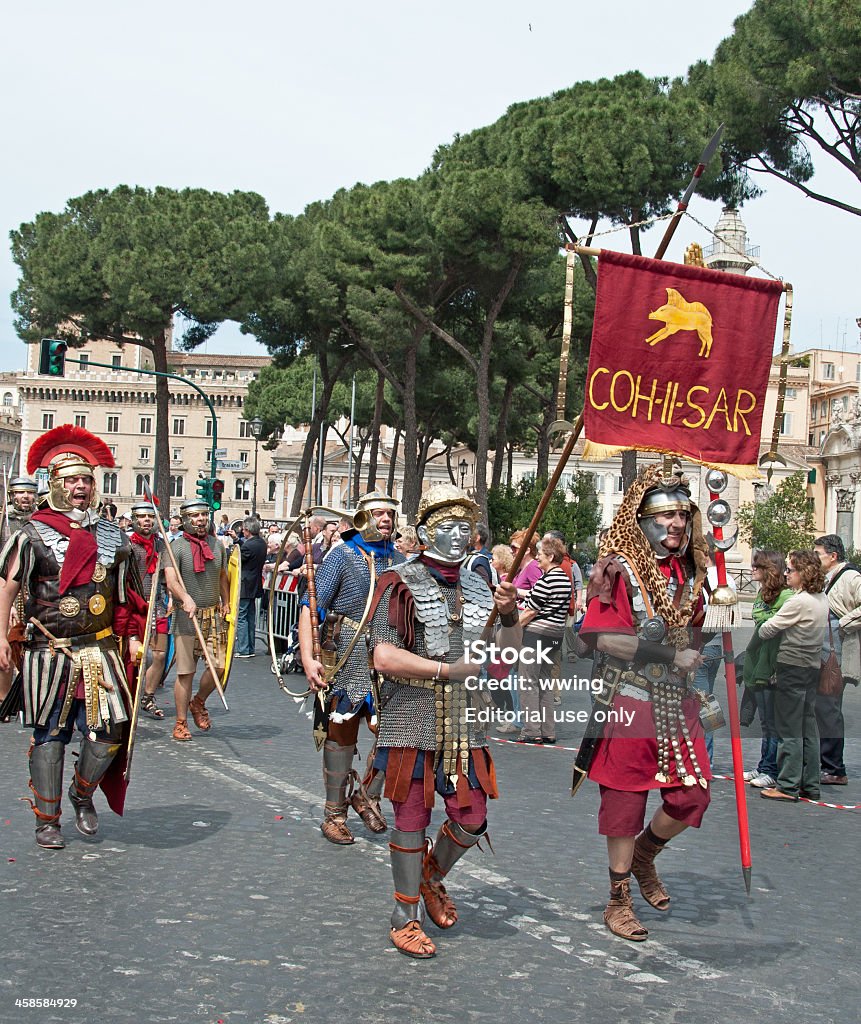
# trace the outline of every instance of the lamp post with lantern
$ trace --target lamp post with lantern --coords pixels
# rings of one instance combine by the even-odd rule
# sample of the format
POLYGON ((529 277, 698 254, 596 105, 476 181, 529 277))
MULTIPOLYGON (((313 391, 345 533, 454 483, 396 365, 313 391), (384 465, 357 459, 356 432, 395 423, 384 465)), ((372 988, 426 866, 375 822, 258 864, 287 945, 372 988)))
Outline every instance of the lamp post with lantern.
POLYGON ((250 423, 250 429, 255 441, 254 454, 254 473, 252 499, 252 515, 257 516, 257 500, 258 482, 257 478, 258 468, 258 453, 259 441, 263 433, 263 422, 261 418, 256 417, 250 423))

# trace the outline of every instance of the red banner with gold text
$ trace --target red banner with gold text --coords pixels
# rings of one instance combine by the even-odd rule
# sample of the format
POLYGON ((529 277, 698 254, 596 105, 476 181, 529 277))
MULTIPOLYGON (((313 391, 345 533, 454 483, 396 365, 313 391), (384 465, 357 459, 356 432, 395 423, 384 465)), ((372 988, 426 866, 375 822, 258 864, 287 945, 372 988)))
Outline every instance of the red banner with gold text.
POLYGON ((677 454, 745 476, 745 468, 755 466, 759 455, 764 402, 774 342, 782 283, 602 250, 599 260, 597 295, 585 400, 586 458, 601 458, 611 450, 628 448, 677 454))

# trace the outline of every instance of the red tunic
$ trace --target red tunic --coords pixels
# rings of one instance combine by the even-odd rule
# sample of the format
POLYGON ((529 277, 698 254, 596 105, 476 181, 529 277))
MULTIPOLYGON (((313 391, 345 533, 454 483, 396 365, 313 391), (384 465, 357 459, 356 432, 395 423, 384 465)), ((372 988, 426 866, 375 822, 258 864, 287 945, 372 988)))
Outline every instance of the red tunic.
MULTIPOLYGON (((619 720, 607 722, 588 774, 590 779, 601 785, 624 791, 639 791, 680 785, 674 757, 671 757, 667 784, 654 779, 658 769, 658 749, 650 695, 644 691, 631 689, 631 693, 643 694, 641 699, 619 691, 625 689, 625 684, 621 684, 614 699, 612 708, 619 720)), ((614 579, 611 595, 596 596, 588 605, 580 633, 584 641, 603 633, 637 635, 628 590, 627 573, 623 570, 614 579), (606 602, 602 596, 610 597, 606 602)), ((682 702, 682 708, 702 776, 710 781, 711 775, 703 728, 699 720, 700 701, 695 697, 687 697, 682 702)), ((679 745, 687 772, 694 774, 686 743, 680 735, 679 745)))

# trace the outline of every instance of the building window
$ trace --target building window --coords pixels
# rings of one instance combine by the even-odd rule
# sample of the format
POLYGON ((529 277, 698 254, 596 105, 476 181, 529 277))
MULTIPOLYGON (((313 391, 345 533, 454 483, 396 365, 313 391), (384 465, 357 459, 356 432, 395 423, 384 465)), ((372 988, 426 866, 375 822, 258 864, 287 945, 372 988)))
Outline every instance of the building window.
POLYGON ((812 432, 808 436, 808 443, 810 447, 814 446, 815 440, 815 436, 812 432))
POLYGON ((175 418, 173 420, 173 428, 172 433, 175 435, 184 435, 185 431, 185 418, 175 418))
POLYGON ((276 492, 276 479, 272 479, 268 481, 268 502, 275 502, 276 492))
POLYGON ((182 462, 183 456, 183 448, 172 448, 172 462, 182 462))
POLYGON ((139 447, 139 461, 148 461, 150 457, 150 447, 139 447))
POLYGON ((245 465, 247 465, 249 461, 249 451, 239 451, 239 461, 245 465))
POLYGON ((152 424, 152 417, 146 416, 142 416, 140 419, 140 428, 139 432, 146 435, 150 435, 153 433, 152 424))
POLYGON ((178 476, 170 475, 170 496, 174 498, 179 498, 184 497, 184 476, 178 476))
POLYGON ((87 424, 87 414, 75 414, 74 419, 75 426, 83 428, 86 428, 87 424))
POLYGON ((206 449, 204 453, 204 462, 210 465, 212 458, 212 449, 206 449))
POLYGON ((254 437, 253 435, 250 422, 246 420, 240 420, 239 427, 239 434, 240 438, 254 437))
POLYGON ((113 369, 122 369, 122 354, 113 354, 111 357, 111 364, 113 369))
POLYGON ((54 423, 54 413, 43 413, 42 418, 42 431, 53 429, 54 423))
POLYGON ((780 434, 786 436, 791 434, 792 426, 792 414, 788 412, 784 412, 782 415, 780 429, 780 434))
POLYGON ((108 447, 111 454, 116 459, 117 449, 116 445, 109 445, 108 447))
POLYGON ((856 365, 856 382, 861 382, 861 360, 856 365))
POLYGON ((617 475, 616 480, 616 491, 620 493, 624 492, 624 483, 622 475, 617 475))
POLYGON ((835 380, 835 364, 830 362, 822 362, 822 375, 824 380, 835 380))
POLYGON ((797 395, 796 389, 792 387, 787 387, 785 393, 785 398, 790 399, 795 399, 797 395))
POLYGON ((241 478, 235 480, 235 500, 240 501, 248 501, 250 498, 250 481, 246 478, 241 478))
POLYGON ((114 472, 107 472, 103 474, 102 490, 102 494, 106 496, 115 496, 118 492, 118 474, 114 472))
POLYGON ((120 429, 120 417, 117 415, 108 415, 106 419, 106 432, 111 433, 119 433, 120 429))
POLYGON ((206 423, 205 437, 212 437, 213 426, 213 422, 211 418, 207 418, 206 423))
POLYGON ((820 430, 819 439, 819 445, 821 446, 824 440, 826 433, 824 430, 820 430))
POLYGON ((86 371, 88 367, 89 363, 89 354, 84 352, 80 352, 78 356, 79 360, 79 369, 86 371))
POLYGON ((5 392, 3 398, 3 403, 4 407, 11 407, 13 404, 13 394, 10 392, 5 392))
POLYGON ((148 474, 137 474, 135 485, 135 494, 138 496, 142 496, 145 494, 144 485, 151 486, 150 481, 150 475, 148 474))
POLYGON ((827 401, 823 400, 820 407, 820 418, 826 418, 828 414, 828 406, 827 401))

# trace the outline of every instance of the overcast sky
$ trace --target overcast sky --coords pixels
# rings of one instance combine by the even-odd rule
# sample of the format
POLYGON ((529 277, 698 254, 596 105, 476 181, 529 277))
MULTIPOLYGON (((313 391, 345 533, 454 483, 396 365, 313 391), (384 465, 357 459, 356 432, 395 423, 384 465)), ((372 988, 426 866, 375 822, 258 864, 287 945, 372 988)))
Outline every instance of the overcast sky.
MULTIPOLYGON (((7 154, 0 193, 0 224, 4 235, 43 210, 61 211, 69 197, 119 184, 252 190, 264 195, 271 212, 299 213, 307 204, 355 183, 419 175, 438 144, 496 120, 510 104, 551 93, 577 82, 639 69, 647 75, 680 75, 695 59, 708 59, 749 2, 736 0, 687 7, 676 0, 566 0, 444 0, 420 4, 404 0, 319 4, 289 0, 248 0, 244 3, 149 0, 144 5, 88 0, 78 4, 45 0, 5 6, 0 54, 7 154)), ((859 219, 805 199, 789 187, 766 179, 767 195, 742 208, 751 245, 760 245, 762 265, 795 285, 794 347, 858 348, 857 244, 859 219)), ((0 370, 24 365, 24 347, 14 333, 8 297, 18 278, 6 243, 0 256, 0 370)), ((228 324, 208 344, 210 352, 247 351, 250 343, 228 324)), ((678 259, 688 241, 712 241, 692 223, 682 223, 668 257, 678 259)), ((712 227, 720 213, 718 205, 695 199, 691 212, 712 227)), ((821 178, 825 191, 851 187, 851 178, 831 170, 821 178)), ((601 244, 628 251, 628 237, 621 232, 601 244)), ((660 234, 654 229, 644 238, 644 254, 654 251, 660 234)))

